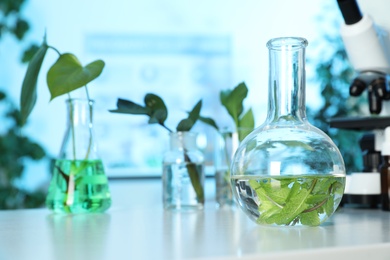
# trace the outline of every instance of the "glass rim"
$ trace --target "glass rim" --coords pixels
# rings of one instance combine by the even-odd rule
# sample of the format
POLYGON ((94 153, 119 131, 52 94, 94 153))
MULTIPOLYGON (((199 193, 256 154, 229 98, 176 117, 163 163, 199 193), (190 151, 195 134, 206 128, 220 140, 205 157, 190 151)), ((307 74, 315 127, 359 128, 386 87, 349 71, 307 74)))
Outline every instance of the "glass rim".
POLYGON ((92 99, 82 98, 67 98, 65 101, 66 103, 77 102, 95 103, 96 102, 92 99))
POLYGON ((302 37, 277 37, 279 38, 274 38, 269 40, 266 45, 270 50, 280 50, 284 49, 293 50, 299 49, 307 47, 308 43, 307 39, 306 39, 302 37))
POLYGON ((198 133, 190 131, 173 131, 168 133, 170 134, 168 135, 173 136, 181 136, 188 135, 192 136, 191 135, 195 136, 199 134, 198 133))

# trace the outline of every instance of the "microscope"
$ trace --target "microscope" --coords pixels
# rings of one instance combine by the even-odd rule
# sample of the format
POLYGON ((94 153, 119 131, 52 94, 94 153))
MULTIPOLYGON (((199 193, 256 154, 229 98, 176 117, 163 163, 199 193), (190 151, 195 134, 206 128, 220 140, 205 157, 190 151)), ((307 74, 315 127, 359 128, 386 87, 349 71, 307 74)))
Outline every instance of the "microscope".
POLYGON ((356 73, 356 77, 351 83, 349 91, 351 96, 367 95, 370 116, 364 117, 336 118, 330 119, 330 127, 359 131, 366 131, 359 143, 363 156, 363 167, 362 172, 356 172, 347 175, 345 193, 342 204, 365 206, 372 208, 380 207, 384 210, 389 210, 389 173, 380 173, 379 167, 390 154, 390 101, 389 77, 390 73, 390 38, 386 29, 390 30, 390 18, 381 25, 389 28, 380 28, 371 16, 380 13, 388 16, 384 10, 389 10, 390 4, 387 0, 365 0, 367 4, 372 4, 372 13, 362 13, 356 0, 337 0, 340 11, 344 19, 344 24, 341 25, 340 32, 348 58, 356 73))

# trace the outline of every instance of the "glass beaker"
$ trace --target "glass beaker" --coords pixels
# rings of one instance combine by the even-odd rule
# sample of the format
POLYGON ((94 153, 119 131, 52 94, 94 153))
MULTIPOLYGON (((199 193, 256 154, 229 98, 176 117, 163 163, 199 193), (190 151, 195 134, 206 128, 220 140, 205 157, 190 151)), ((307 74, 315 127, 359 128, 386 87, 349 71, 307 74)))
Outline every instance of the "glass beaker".
POLYGON ((271 39, 267 44, 269 51, 269 86, 268 111, 266 121, 246 137, 237 150, 232 163, 231 176, 232 188, 242 210, 253 220, 258 224, 279 225, 299 225, 316 226, 321 224, 332 215, 340 203, 345 188, 345 168, 343 159, 338 148, 326 134, 309 123, 306 116, 305 97, 305 49, 307 45, 307 40, 303 38, 286 37, 271 39))
POLYGON ((203 209, 204 203, 204 180, 205 176, 204 171, 204 157, 201 151, 197 148, 196 141, 197 133, 187 132, 172 132, 170 135, 170 149, 164 154, 162 182, 163 186, 163 203, 164 209, 175 210, 190 210, 203 209))
POLYGON ((66 213, 93 213, 106 211, 111 206, 111 198, 107 179, 102 161, 99 157, 97 151, 97 145, 94 137, 92 120, 93 118, 93 101, 85 99, 67 99, 67 114, 68 122, 59 157, 55 161, 53 173, 46 200, 47 207, 55 212, 66 213))

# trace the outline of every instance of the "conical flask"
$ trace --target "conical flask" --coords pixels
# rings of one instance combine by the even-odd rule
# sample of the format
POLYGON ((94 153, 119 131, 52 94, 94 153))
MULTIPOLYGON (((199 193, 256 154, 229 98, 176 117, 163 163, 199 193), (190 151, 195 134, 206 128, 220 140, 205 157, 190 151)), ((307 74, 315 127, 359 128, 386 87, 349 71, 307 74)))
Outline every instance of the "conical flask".
POLYGON ((303 38, 288 37, 271 39, 267 44, 269 51, 269 85, 268 90, 269 96, 267 117, 264 123, 245 138, 237 150, 233 159, 231 173, 232 189, 241 209, 253 220, 258 224, 273 225, 299 225, 316 226, 321 224, 335 212, 341 200, 345 185, 345 168, 343 159, 338 148, 326 134, 309 123, 306 118, 305 95, 305 49, 307 45, 307 40, 303 38))
POLYGON ((85 99, 67 99, 67 114, 68 122, 59 157, 55 161, 52 179, 49 188, 46 200, 46 204, 48 208, 56 212, 67 213, 93 213, 106 211, 111 206, 111 200, 107 177, 106 177, 103 164, 97 153, 97 145, 94 137, 92 120, 93 118, 93 101, 85 99))

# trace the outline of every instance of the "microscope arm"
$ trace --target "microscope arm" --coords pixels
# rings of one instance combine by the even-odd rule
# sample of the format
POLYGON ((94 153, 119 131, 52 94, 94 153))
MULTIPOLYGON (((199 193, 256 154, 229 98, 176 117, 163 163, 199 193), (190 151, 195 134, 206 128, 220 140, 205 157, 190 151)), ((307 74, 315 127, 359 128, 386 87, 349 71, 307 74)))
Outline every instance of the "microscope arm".
POLYGON ((379 29, 374 23, 372 18, 369 15, 361 13, 356 0, 337 0, 341 13, 346 23, 341 25, 340 32, 349 59, 357 74, 350 87, 350 96, 360 96, 366 89, 368 94, 369 109, 371 114, 380 114, 382 110, 382 101, 390 100, 390 91, 388 87, 388 82, 387 78, 390 73, 390 60, 389 49, 390 43, 388 34, 383 30, 379 29))

